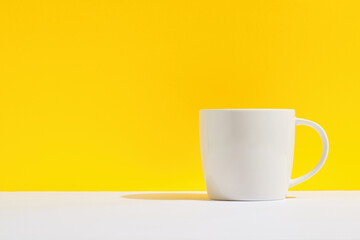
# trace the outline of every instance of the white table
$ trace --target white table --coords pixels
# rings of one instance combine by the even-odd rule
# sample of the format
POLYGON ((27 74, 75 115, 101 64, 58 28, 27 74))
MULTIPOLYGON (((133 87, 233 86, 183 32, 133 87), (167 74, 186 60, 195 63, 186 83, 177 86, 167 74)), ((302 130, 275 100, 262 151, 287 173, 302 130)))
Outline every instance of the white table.
POLYGON ((327 239, 360 239, 360 191, 310 191, 308 192, 289 192, 289 198, 279 201, 247 202, 223 201, 209 201, 204 192, 53 192, 0 192, 0 240, 6 240, 143 240, 154 239, 158 240, 187 239, 223 240, 232 239, 327 239))

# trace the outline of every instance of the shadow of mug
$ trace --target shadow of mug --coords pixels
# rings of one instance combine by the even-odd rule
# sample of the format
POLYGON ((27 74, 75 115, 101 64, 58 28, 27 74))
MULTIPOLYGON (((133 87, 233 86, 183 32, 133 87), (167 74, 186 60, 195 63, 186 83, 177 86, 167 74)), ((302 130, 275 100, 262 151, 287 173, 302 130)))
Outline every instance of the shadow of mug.
POLYGON ((210 200, 207 194, 203 193, 154 193, 147 193, 143 194, 131 194, 122 196, 123 198, 132 199, 151 200, 200 200, 205 201, 210 200))

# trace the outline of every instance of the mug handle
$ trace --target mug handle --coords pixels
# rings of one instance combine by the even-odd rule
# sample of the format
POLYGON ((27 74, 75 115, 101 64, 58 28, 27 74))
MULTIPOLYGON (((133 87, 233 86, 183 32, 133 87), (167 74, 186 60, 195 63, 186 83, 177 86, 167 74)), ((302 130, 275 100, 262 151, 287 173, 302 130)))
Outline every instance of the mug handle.
POLYGON ((297 118, 295 120, 295 126, 300 125, 305 125, 311 127, 317 131, 321 138, 322 142, 322 154, 319 162, 318 163, 311 171, 304 175, 295 179, 290 179, 289 187, 292 187, 308 179, 314 175, 321 169, 325 162, 328 154, 329 145, 328 138, 326 133, 322 127, 316 123, 305 119, 297 118))

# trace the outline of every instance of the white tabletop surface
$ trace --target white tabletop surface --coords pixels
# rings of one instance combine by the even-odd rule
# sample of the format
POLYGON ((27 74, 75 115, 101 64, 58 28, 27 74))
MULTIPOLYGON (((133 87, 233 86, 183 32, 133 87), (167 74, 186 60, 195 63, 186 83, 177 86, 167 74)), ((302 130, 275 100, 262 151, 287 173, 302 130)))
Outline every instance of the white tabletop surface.
POLYGON ((309 191, 307 192, 289 192, 287 199, 278 201, 249 202, 233 201, 210 201, 204 192, 0 192, 0 240, 110 240, 189 239, 221 240, 234 239, 313 239, 360 239, 360 191, 309 191))

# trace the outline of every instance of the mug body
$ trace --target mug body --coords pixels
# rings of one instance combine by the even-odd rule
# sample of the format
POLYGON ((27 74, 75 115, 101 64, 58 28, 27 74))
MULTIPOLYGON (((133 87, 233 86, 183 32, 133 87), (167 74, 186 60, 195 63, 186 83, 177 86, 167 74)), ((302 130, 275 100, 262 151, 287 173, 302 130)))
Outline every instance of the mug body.
POLYGON ((290 109, 220 109, 218 110, 200 110, 200 138, 202 163, 206 186, 209 198, 217 200, 270 200, 285 199, 288 188, 291 174, 294 150, 295 130, 295 111, 290 109))

